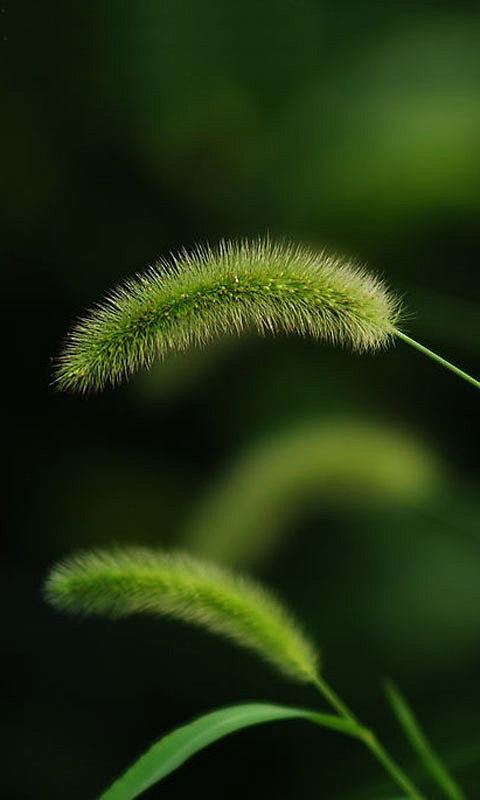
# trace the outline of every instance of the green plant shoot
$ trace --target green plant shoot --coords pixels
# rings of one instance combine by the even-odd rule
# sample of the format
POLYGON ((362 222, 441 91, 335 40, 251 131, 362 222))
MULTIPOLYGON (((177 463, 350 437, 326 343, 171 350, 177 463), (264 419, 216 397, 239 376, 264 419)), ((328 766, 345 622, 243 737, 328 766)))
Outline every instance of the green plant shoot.
POLYGON ((254 242, 222 243, 214 250, 198 247, 192 254, 182 253, 170 263, 160 262, 145 273, 119 286, 74 326, 58 359, 55 379, 59 388, 80 391, 98 390, 117 383, 169 353, 204 344, 222 335, 255 330, 261 333, 284 333, 308 336, 361 351, 374 351, 389 344, 397 336, 477 386, 479 382, 397 329, 402 309, 399 301, 379 279, 357 264, 324 251, 317 252, 298 245, 273 243, 267 239, 254 242))

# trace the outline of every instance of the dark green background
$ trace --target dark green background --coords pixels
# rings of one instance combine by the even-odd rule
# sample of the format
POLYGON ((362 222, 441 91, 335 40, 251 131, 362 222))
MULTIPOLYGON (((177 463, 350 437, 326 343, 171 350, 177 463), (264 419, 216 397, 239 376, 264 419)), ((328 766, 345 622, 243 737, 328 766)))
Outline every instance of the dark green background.
MULTIPOLYGON (((478 393, 402 344, 375 357, 354 355, 305 341, 247 339, 214 360, 196 361, 89 399, 56 394, 49 386, 51 362, 72 319, 117 281, 186 244, 268 232, 352 253, 379 271, 403 295, 412 314, 407 330, 472 372, 480 373, 479 273, 480 163, 480 16, 477 3, 266 0, 98 0, 94 2, 8 3, 2 12, 2 248, 5 467, 15 480, 4 496, 10 523, 2 558, 5 699, 1 715, 5 733, 2 798, 91 799, 155 738, 176 724, 210 708, 234 701, 262 699, 308 705, 318 703, 313 691, 286 683, 249 655, 192 630, 161 621, 133 620, 120 623, 63 618, 44 604, 40 588, 50 564, 73 549, 115 541, 175 545, 180 523, 211 481, 249 442, 298 420, 329 418, 333 411, 399 424, 429 441, 448 476, 449 490, 420 513, 406 509, 347 514, 334 508, 297 513, 284 547, 252 572, 276 588, 321 643, 328 677, 366 720, 380 729, 407 764, 411 759, 381 695, 384 676, 396 677, 441 750, 466 763, 480 744, 480 559, 478 475, 478 393)), ((247 731, 215 746, 145 796, 175 798, 205 790, 213 798, 328 798, 332 800, 371 800, 395 795, 376 764, 354 743, 296 722, 247 731)), ((460 773, 472 799, 478 791, 480 767, 473 762, 460 773)))

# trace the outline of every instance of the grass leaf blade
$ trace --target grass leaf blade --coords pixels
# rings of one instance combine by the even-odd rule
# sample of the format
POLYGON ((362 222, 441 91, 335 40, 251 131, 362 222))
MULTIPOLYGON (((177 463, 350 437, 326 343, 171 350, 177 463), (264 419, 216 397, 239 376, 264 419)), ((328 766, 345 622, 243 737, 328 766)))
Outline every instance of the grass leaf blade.
POLYGON ((361 739, 365 733, 364 729, 352 722, 344 720, 334 715, 317 713, 312 711, 264 703, 248 703, 216 710, 178 728, 158 741, 143 754, 98 800, 131 800, 184 764, 188 759, 214 742, 236 731, 262 723, 279 720, 294 719, 304 719, 321 726, 361 739))
POLYGON ((385 689, 387 698, 401 727, 426 768, 438 786, 449 800, 465 800, 465 796, 462 790, 443 764, 438 756, 432 748, 421 728, 412 710, 396 686, 391 682, 387 682, 385 689))

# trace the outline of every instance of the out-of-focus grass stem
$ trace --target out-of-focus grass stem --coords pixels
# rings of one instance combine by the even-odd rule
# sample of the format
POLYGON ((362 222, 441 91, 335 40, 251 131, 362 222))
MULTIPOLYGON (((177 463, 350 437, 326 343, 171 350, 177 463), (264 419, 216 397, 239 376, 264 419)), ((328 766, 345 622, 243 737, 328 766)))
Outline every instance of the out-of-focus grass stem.
MULTIPOLYGON (((420 792, 403 770, 395 761, 379 741, 374 733, 368 729, 363 739, 366 746, 395 782, 413 800, 426 800, 425 796, 420 792)), ((314 684, 324 698, 341 717, 361 725, 355 714, 349 708, 341 699, 334 690, 323 677, 319 677, 315 680, 314 684)))

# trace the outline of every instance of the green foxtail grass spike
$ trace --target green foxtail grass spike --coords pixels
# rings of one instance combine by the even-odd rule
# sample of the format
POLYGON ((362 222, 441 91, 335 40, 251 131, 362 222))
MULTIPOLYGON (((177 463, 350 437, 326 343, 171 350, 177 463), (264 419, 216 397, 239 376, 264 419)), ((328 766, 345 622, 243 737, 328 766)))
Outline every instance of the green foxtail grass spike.
POLYGON ((98 390, 109 384, 115 384, 170 352, 180 351, 212 340, 223 334, 241 333, 251 329, 264 333, 286 332, 307 335, 360 350, 374 350, 389 343, 399 318, 399 303, 380 281, 360 266, 323 251, 317 252, 293 244, 274 244, 267 239, 254 242, 222 243, 215 249, 199 247, 190 254, 183 252, 169 263, 162 262, 116 288, 102 303, 91 310, 72 330, 57 363, 56 380, 59 388, 81 391, 98 390))
POLYGON ((318 656, 315 649, 282 605, 268 592, 251 581, 189 556, 139 548, 81 553, 54 567, 47 581, 46 598, 56 607, 69 611, 118 617, 140 613, 169 616, 198 625, 225 636, 242 646, 253 650, 288 676, 299 681, 316 681, 318 672, 318 656))
MULTIPOLYGON (((335 728, 355 733, 363 728, 353 714, 320 674, 318 653, 280 603, 263 588, 248 580, 210 564, 182 554, 170 554, 139 548, 137 549, 88 552, 74 556, 53 568, 47 580, 45 589, 47 600, 60 609, 87 614, 100 614, 117 617, 139 613, 169 616, 198 625, 225 636, 242 646, 252 649, 286 675, 296 680, 313 684, 337 714, 335 728)), ((424 800, 408 777, 385 750, 372 732, 362 730, 360 738, 397 784, 414 800, 424 800)), ((123 795, 123 785, 117 786, 111 798, 126 800, 137 794, 123 795)), ((146 767, 150 772, 151 762, 148 758, 146 767)), ((135 789, 137 778, 136 771, 133 776, 135 789)), ((145 761, 139 766, 142 773, 145 761)))
POLYGON ((292 527, 289 523, 299 508, 305 508, 305 503, 336 508, 416 505, 429 496, 437 485, 440 470, 434 456, 424 444, 413 436, 390 425, 358 420, 337 418, 293 425, 278 431, 249 446, 228 469, 223 469, 219 478, 186 520, 183 532, 183 547, 204 557, 237 566, 268 558, 292 527))
POLYGON ((224 334, 241 333, 249 329, 265 333, 285 332, 305 335, 361 350, 374 350, 387 345, 395 335, 478 387, 480 382, 397 329, 400 313, 400 302, 388 291, 380 280, 355 263, 323 251, 316 252, 303 246, 260 240, 235 243, 223 242, 215 249, 198 247, 191 254, 183 252, 169 263, 160 261, 156 266, 119 286, 77 323, 69 335, 57 363, 56 381, 59 388, 83 391, 103 389, 107 384, 115 384, 170 352, 203 344, 224 334))

